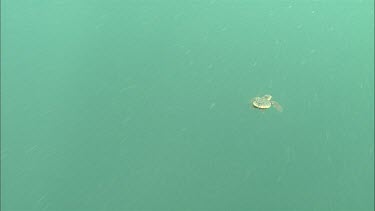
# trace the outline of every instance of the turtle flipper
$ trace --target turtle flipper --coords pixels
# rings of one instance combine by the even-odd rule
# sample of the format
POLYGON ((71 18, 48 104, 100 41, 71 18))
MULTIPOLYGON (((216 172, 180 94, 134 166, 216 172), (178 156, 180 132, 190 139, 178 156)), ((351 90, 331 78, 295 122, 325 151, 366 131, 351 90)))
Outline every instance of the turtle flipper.
POLYGON ((278 103, 275 101, 271 101, 272 104, 277 111, 282 112, 283 110, 282 106, 278 103))
POLYGON ((254 103, 254 101, 258 98, 256 97, 255 97, 251 99, 249 103, 250 105, 250 107, 256 108, 253 103, 254 103))

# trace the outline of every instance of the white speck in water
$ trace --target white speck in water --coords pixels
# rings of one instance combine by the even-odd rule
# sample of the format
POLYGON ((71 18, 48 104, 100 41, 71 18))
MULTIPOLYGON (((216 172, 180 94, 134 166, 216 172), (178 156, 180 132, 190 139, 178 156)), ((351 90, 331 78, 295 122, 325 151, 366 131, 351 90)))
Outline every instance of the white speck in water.
POLYGON ((273 86, 273 81, 271 79, 268 86, 268 88, 272 88, 273 86))
POLYGON ((129 85, 131 86, 127 86, 120 89, 121 94, 122 93, 127 91, 136 87, 135 85, 129 85))
POLYGON ((185 126, 184 128, 181 128, 180 131, 182 132, 186 132, 188 130, 185 126))
POLYGON ((37 203, 40 203, 46 198, 47 194, 45 194, 41 196, 37 201, 37 203))
POLYGON ((327 143, 330 137, 329 133, 326 129, 325 134, 325 142, 327 143))
POLYGON ((31 152, 37 149, 38 147, 38 145, 35 145, 31 147, 26 150, 27 152, 31 152))
POLYGON ((213 102, 213 104, 212 102, 209 108, 209 110, 212 110, 216 105, 217 104, 213 102))

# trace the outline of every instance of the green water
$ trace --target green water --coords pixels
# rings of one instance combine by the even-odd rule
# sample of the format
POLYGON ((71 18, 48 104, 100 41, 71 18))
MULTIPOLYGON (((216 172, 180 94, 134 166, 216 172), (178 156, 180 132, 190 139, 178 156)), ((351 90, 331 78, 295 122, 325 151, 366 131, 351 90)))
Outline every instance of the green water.
POLYGON ((237 0, 185 1, 86 1, 72 0, 50 1, 20 1, 2 0, 1 13, 1 209, 5 211, 28 210, 78 211, 113 210, 172 210, 229 210, 276 211, 280 210, 311 211, 374 210, 374 41, 374 8, 371 0, 355 1, 241 1, 237 0), (272 108, 263 112, 248 107, 250 98, 269 94, 285 108, 281 113, 272 108))

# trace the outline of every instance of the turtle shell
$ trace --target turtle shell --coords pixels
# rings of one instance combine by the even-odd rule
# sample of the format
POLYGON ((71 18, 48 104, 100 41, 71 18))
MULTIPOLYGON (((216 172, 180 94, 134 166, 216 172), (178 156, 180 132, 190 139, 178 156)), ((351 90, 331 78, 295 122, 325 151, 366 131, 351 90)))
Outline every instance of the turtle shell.
POLYGON ((267 98, 263 97, 257 97, 253 99, 252 103, 254 107, 262 109, 267 109, 271 107, 272 105, 271 101, 267 98))

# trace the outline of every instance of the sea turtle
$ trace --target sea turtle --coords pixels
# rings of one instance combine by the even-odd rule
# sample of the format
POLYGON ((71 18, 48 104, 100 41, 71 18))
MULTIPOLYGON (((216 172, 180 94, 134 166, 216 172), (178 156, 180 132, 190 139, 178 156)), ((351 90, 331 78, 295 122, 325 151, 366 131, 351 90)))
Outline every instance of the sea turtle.
POLYGON ((277 111, 281 112, 283 110, 281 106, 275 101, 271 101, 272 96, 270 95, 265 95, 262 97, 256 97, 252 99, 251 100, 251 105, 255 108, 259 108, 257 109, 264 110, 270 108, 272 105, 277 111))

